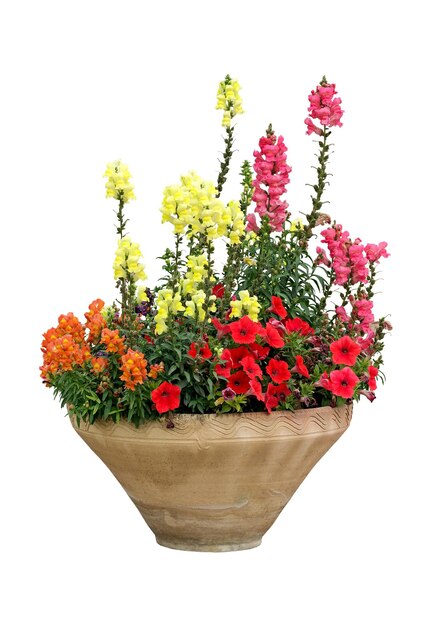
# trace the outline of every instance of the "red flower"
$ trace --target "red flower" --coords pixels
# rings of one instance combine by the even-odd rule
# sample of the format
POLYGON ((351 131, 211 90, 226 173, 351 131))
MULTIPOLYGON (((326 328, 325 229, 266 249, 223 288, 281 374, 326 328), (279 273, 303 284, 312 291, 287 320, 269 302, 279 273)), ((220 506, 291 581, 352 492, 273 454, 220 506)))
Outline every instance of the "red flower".
POLYGON ((373 391, 377 389, 377 385, 376 378, 378 374, 378 368, 375 367, 371 365, 369 365, 368 370, 369 377, 369 381, 368 382, 370 391, 373 391))
POLYGON ((359 381, 358 376, 348 367, 332 371, 330 375, 331 387, 332 394, 345 398, 351 398, 354 393, 355 387, 359 381))
POLYGON ((277 383, 281 383, 291 378, 291 374, 287 363, 281 360, 271 359, 266 369, 272 380, 277 383))
POLYGON ((207 342, 206 342, 201 346, 195 342, 192 343, 187 354, 193 358, 199 356, 203 359, 208 359, 212 357, 212 353, 207 342))
POLYGON ((307 368, 304 364, 303 358, 301 355, 297 355, 296 358, 296 362, 295 366, 292 371, 309 378, 310 376, 307 368))
POLYGON ((181 392, 180 387, 165 381, 151 392, 151 397, 156 407, 156 409, 160 414, 178 408, 180 404, 180 394, 181 392))
POLYGON ((296 317, 297 318, 287 320, 285 323, 286 332, 291 333, 299 333, 302 335, 309 335, 314 333, 313 328, 306 322, 300 318, 296 317))
POLYGON ((256 360, 261 360, 265 359, 268 355, 271 349, 267 346, 263 346, 258 343, 254 343, 249 345, 249 347, 255 356, 256 360))
POLYGON ((330 348, 332 355, 333 363, 353 366, 356 362, 357 357, 361 351, 361 346, 352 340, 349 336, 345 335, 345 336, 336 341, 335 341, 330 344, 330 348))
POLYGON ((279 319, 284 319, 288 314, 286 310, 280 297, 276 296, 272 296, 271 299, 271 307, 267 310, 276 314, 281 318, 279 319))
POLYGON ((234 341, 239 344, 249 344, 255 342, 257 334, 261 334, 263 330, 260 324, 251 320, 247 315, 237 321, 230 324, 231 333, 234 341))
POLYGON ((274 385, 269 383, 267 391, 265 395, 265 405, 268 412, 270 413, 272 409, 277 407, 279 403, 283 403, 285 401, 286 397, 290 395, 291 391, 285 383, 278 385, 274 385))
POLYGON ((233 348, 227 350, 231 363, 231 368, 240 368, 242 359, 246 357, 251 356, 251 352, 244 346, 239 346, 241 347, 233 348))
POLYGON ((223 298, 225 293, 225 288, 223 284, 219 283, 215 285, 214 285, 212 289, 212 294, 216 296, 218 298, 223 298))
POLYGON ((279 399, 277 397, 273 392, 275 385, 269 384, 264 399, 265 406, 268 413, 271 413, 272 409, 276 408, 277 407, 279 403, 279 399))
POLYGON ((212 323, 216 329, 217 331, 217 337, 220 339, 227 334, 231 332, 230 327, 228 324, 222 324, 218 318, 211 318, 212 323))
POLYGON ((225 364, 219 363, 215 365, 214 369, 217 375, 219 376, 227 379, 230 375, 231 371, 230 372, 230 367, 228 363, 225 364))
POLYGON ((315 386, 321 387, 329 391, 332 391, 332 384, 329 377, 328 372, 324 371, 320 378, 315 384, 315 386))
POLYGON ((266 326, 266 333, 265 337, 266 341, 271 347, 280 348, 284 346, 284 342, 281 336, 278 331, 274 328, 272 324, 268 322, 266 326))
POLYGON ((250 387, 250 379, 242 370, 230 375, 228 379, 228 387, 237 393, 240 394, 246 393, 250 387))
POLYGON ((253 356, 247 356, 241 359, 241 364, 243 368, 245 373, 252 379, 256 377, 262 378, 263 374, 261 369, 257 363, 253 356))
POLYGON ((272 393, 277 397, 280 403, 284 402, 287 396, 291 394, 290 388, 289 390, 288 386, 284 383, 281 384, 276 386, 272 385, 271 384, 272 389, 272 393))
POLYGON ((254 378, 250 380, 250 388, 248 392, 247 391, 247 395, 253 395, 260 401, 264 402, 265 398, 265 394, 263 394, 262 389, 261 383, 255 378, 254 378))

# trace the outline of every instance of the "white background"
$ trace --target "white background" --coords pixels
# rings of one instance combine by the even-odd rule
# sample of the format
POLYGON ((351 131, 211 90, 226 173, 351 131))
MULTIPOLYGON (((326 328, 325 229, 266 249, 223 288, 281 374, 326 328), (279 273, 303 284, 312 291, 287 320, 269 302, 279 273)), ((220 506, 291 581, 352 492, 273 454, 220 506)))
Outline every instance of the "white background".
POLYGON ((307 626, 426 624, 426 492, 426 316, 422 297, 426 295, 427 48, 421 2, 227 2, 31 1, 15 0, 2 9, 0 45, 2 73, 0 156, 2 216, 1 430, 0 437, 1 488, 0 621, 7 626, 21 625, 248 624, 307 626), (239 163, 250 155, 269 121, 285 138, 293 171, 288 197, 293 212, 308 211, 308 182, 313 182, 313 145, 304 128, 308 94, 324 74, 337 85, 345 111, 343 128, 335 130, 329 210, 347 229, 367 242, 388 241, 392 256, 385 262, 376 313, 391 313, 394 329, 385 351, 387 382, 375 403, 360 402, 349 430, 313 471, 257 549, 241 553, 207 554, 177 552, 158 547, 151 533, 115 480, 72 430, 62 410, 38 379, 40 334, 55 323, 59 313, 72 311, 81 316, 92 299, 115 297, 111 266, 115 244, 112 200, 105 200, 102 175, 106 161, 122 158, 134 174, 137 200, 129 206, 131 234, 141 242, 152 282, 157 276, 156 256, 164 247, 170 229, 160 226, 159 208, 163 187, 194 167, 203 177, 215 179, 221 140, 220 113, 214 109, 217 84, 227 72, 240 80, 246 114, 237 120, 237 153, 224 199, 236 194, 239 163))

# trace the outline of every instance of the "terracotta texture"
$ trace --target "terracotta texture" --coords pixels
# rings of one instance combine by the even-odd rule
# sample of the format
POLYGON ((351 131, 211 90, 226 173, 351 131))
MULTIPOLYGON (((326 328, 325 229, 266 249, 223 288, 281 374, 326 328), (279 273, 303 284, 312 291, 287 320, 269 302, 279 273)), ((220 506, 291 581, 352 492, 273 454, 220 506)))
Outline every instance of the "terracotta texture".
POLYGON ((234 414, 194 416, 181 414, 173 417, 175 428, 166 428, 165 421, 147 423, 139 428, 127 423, 97 422, 91 426, 82 422, 79 429, 73 416, 72 423, 77 432, 114 474, 153 531, 159 544, 176 549, 204 551, 222 551, 246 549, 259 545, 264 534, 270 527, 308 473, 347 428, 351 420, 352 405, 334 409, 327 407, 287 412, 234 414))

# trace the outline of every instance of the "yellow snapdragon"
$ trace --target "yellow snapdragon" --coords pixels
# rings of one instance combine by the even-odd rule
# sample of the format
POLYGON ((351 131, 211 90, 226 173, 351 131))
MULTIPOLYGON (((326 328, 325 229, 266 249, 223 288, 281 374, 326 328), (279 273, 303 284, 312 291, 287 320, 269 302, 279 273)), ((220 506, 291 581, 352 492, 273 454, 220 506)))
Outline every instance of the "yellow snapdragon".
MULTIPOLYGON (((205 308, 206 300, 206 295, 203 290, 199 289, 186 301, 186 307, 184 313, 185 316, 193 318, 197 317, 198 321, 204 321, 206 314, 205 308)), ((213 313, 216 309, 216 303, 215 305, 216 295, 209 295, 209 303, 208 310, 213 313)))
POLYGON ((242 100, 239 92, 241 88, 237 80, 233 79, 228 75, 227 75, 224 81, 221 81, 217 92, 217 103, 216 108, 224 111, 223 116, 222 125, 225 127, 230 127, 232 119, 235 115, 243 113, 242 100))
POLYGON ((107 198, 111 197, 116 199, 125 203, 133 199, 135 199, 134 188, 130 181, 131 175, 127 165, 124 164, 119 160, 108 163, 104 175, 108 179, 105 185, 106 189, 106 196, 107 198))
POLYGON ((260 303, 258 301, 257 296, 250 296, 249 291, 247 290, 243 290, 238 293, 239 298, 230 302, 231 310, 230 317, 241 317, 244 315, 248 315, 252 321, 258 321, 258 315, 260 311, 261 307, 260 303))
POLYGON ((144 269, 144 266, 141 261, 142 256, 139 244, 132 242, 130 238, 127 236, 118 240, 118 245, 113 265, 115 281, 116 279, 129 277, 129 274, 134 281, 141 280, 146 280, 147 276, 144 269))
POLYGON ((175 234, 185 234, 189 239, 200 233, 204 234, 209 241, 227 235, 229 228, 233 222, 231 207, 224 205, 222 201, 217 198, 217 189, 212 182, 204 180, 193 171, 188 174, 181 177, 181 184, 166 187, 164 191, 163 200, 161 208, 162 222, 168 222, 173 224, 175 234))
POLYGON ((230 211, 232 223, 230 227, 229 234, 229 244, 234 245, 239 244, 245 233, 245 227, 244 214, 241 209, 239 202, 235 201, 230 201, 227 206, 230 211))
POLYGON ((189 269, 186 273, 185 277, 182 279, 181 284, 183 295, 187 295, 197 290, 200 285, 200 283, 206 279, 208 275, 208 261, 205 255, 191 256, 188 257, 187 265, 189 269))
POLYGON ((299 231, 303 229, 303 221, 301 218, 297 218, 291 222, 290 228, 290 232, 294 232, 299 231))
POLYGON ((137 293, 137 301, 140 302, 149 302, 149 298, 147 294, 147 287, 142 285, 143 286, 139 286, 137 293))
POLYGON ((154 318, 156 324, 155 331, 157 335, 162 334, 168 330, 167 321, 170 315, 176 315, 181 311, 186 310, 182 303, 180 290, 174 292, 172 289, 165 288, 158 291, 155 303, 157 313, 154 318))

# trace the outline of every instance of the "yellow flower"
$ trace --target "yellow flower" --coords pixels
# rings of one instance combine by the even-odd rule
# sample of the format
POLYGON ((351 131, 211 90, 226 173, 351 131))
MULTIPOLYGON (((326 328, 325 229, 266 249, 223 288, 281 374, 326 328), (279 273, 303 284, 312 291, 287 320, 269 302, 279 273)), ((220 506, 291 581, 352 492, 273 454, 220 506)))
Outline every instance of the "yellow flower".
POLYGON ((246 264, 250 266, 256 266, 257 264, 257 262, 253 259, 249 257, 244 257, 244 259, 243 259, 246 264))
POLYGON ((133 280, 146 280, 147 276, 144 269, 144 266, 141 261, 142 256, 139 244, 132 242, 130 238, 127 236, 118 240, 118 245, 113 265, 115 281, 121 278, 126 278, 130 275, 133 280))
POLYGON ((238 300, 230 301, 231 311, 230 317, 241 317, 242 315, 242 302, 238 300))
POLYGON ((238 293, 239 299, 230 302, 231 310, 230 317, 241 317, 245 314, 249 316, 251 320, 258 321, 258 315, 260 311, 261 307, 260 303, 258 301, 257 296, 250 296, 249 291, 247 290, 243 290, 238 293))
POLYGON ((185 309, 181 301, 181 294, 179 290, 175 292, 171 289, 166 288, 159 290, 155 303, 157 310, 157 312, 154 318, 156 325, 155 330, 156 334, 160 335, 168 330, 167 321, 170 315, 176 315, 178 312, 186 310, 185 309))
POLYGON ((233 224, 232 210, 229 206, 225 206, 217 197, 217 189, 211 181, 205 181, 193 171, 188 174, 181 176, 181 184, 165 187, 161 209, 162 221, 171 223, 174 227, 175 234, 184 234, 191 239, 200 233, 205 235, 209 241, 226 235, 229 226, 233 224))
POLYGON ((295 232, 301 230, 303 227, 303 222, 301 218, 297 218, 291 222, 290 228, 290 232, 295 232))
POLYGON ((107 179, 106 185, 106 197, 111 197, 116 199, 125 203, 133 199, 135 199, 134 188, 130 181, 131 175, 127 166, 119 160, 108 163, 104 175, 107 179))
POLYGON ((147 295, 146 286, 139 286, 137 293, 137 298, 138 302, 147 302, 150 300, 149 299, 147 295))
POLYGON ((217 103, 216 108, 224 111, 223 116, 222 125, 228 128, 231 124, 232 119, 235 115, 243 113, 242 104, 242 100, 240 94, 240 86, 237 80, 233 79, 227 74, 224 81, 220 82, 217 93, 217 103))

